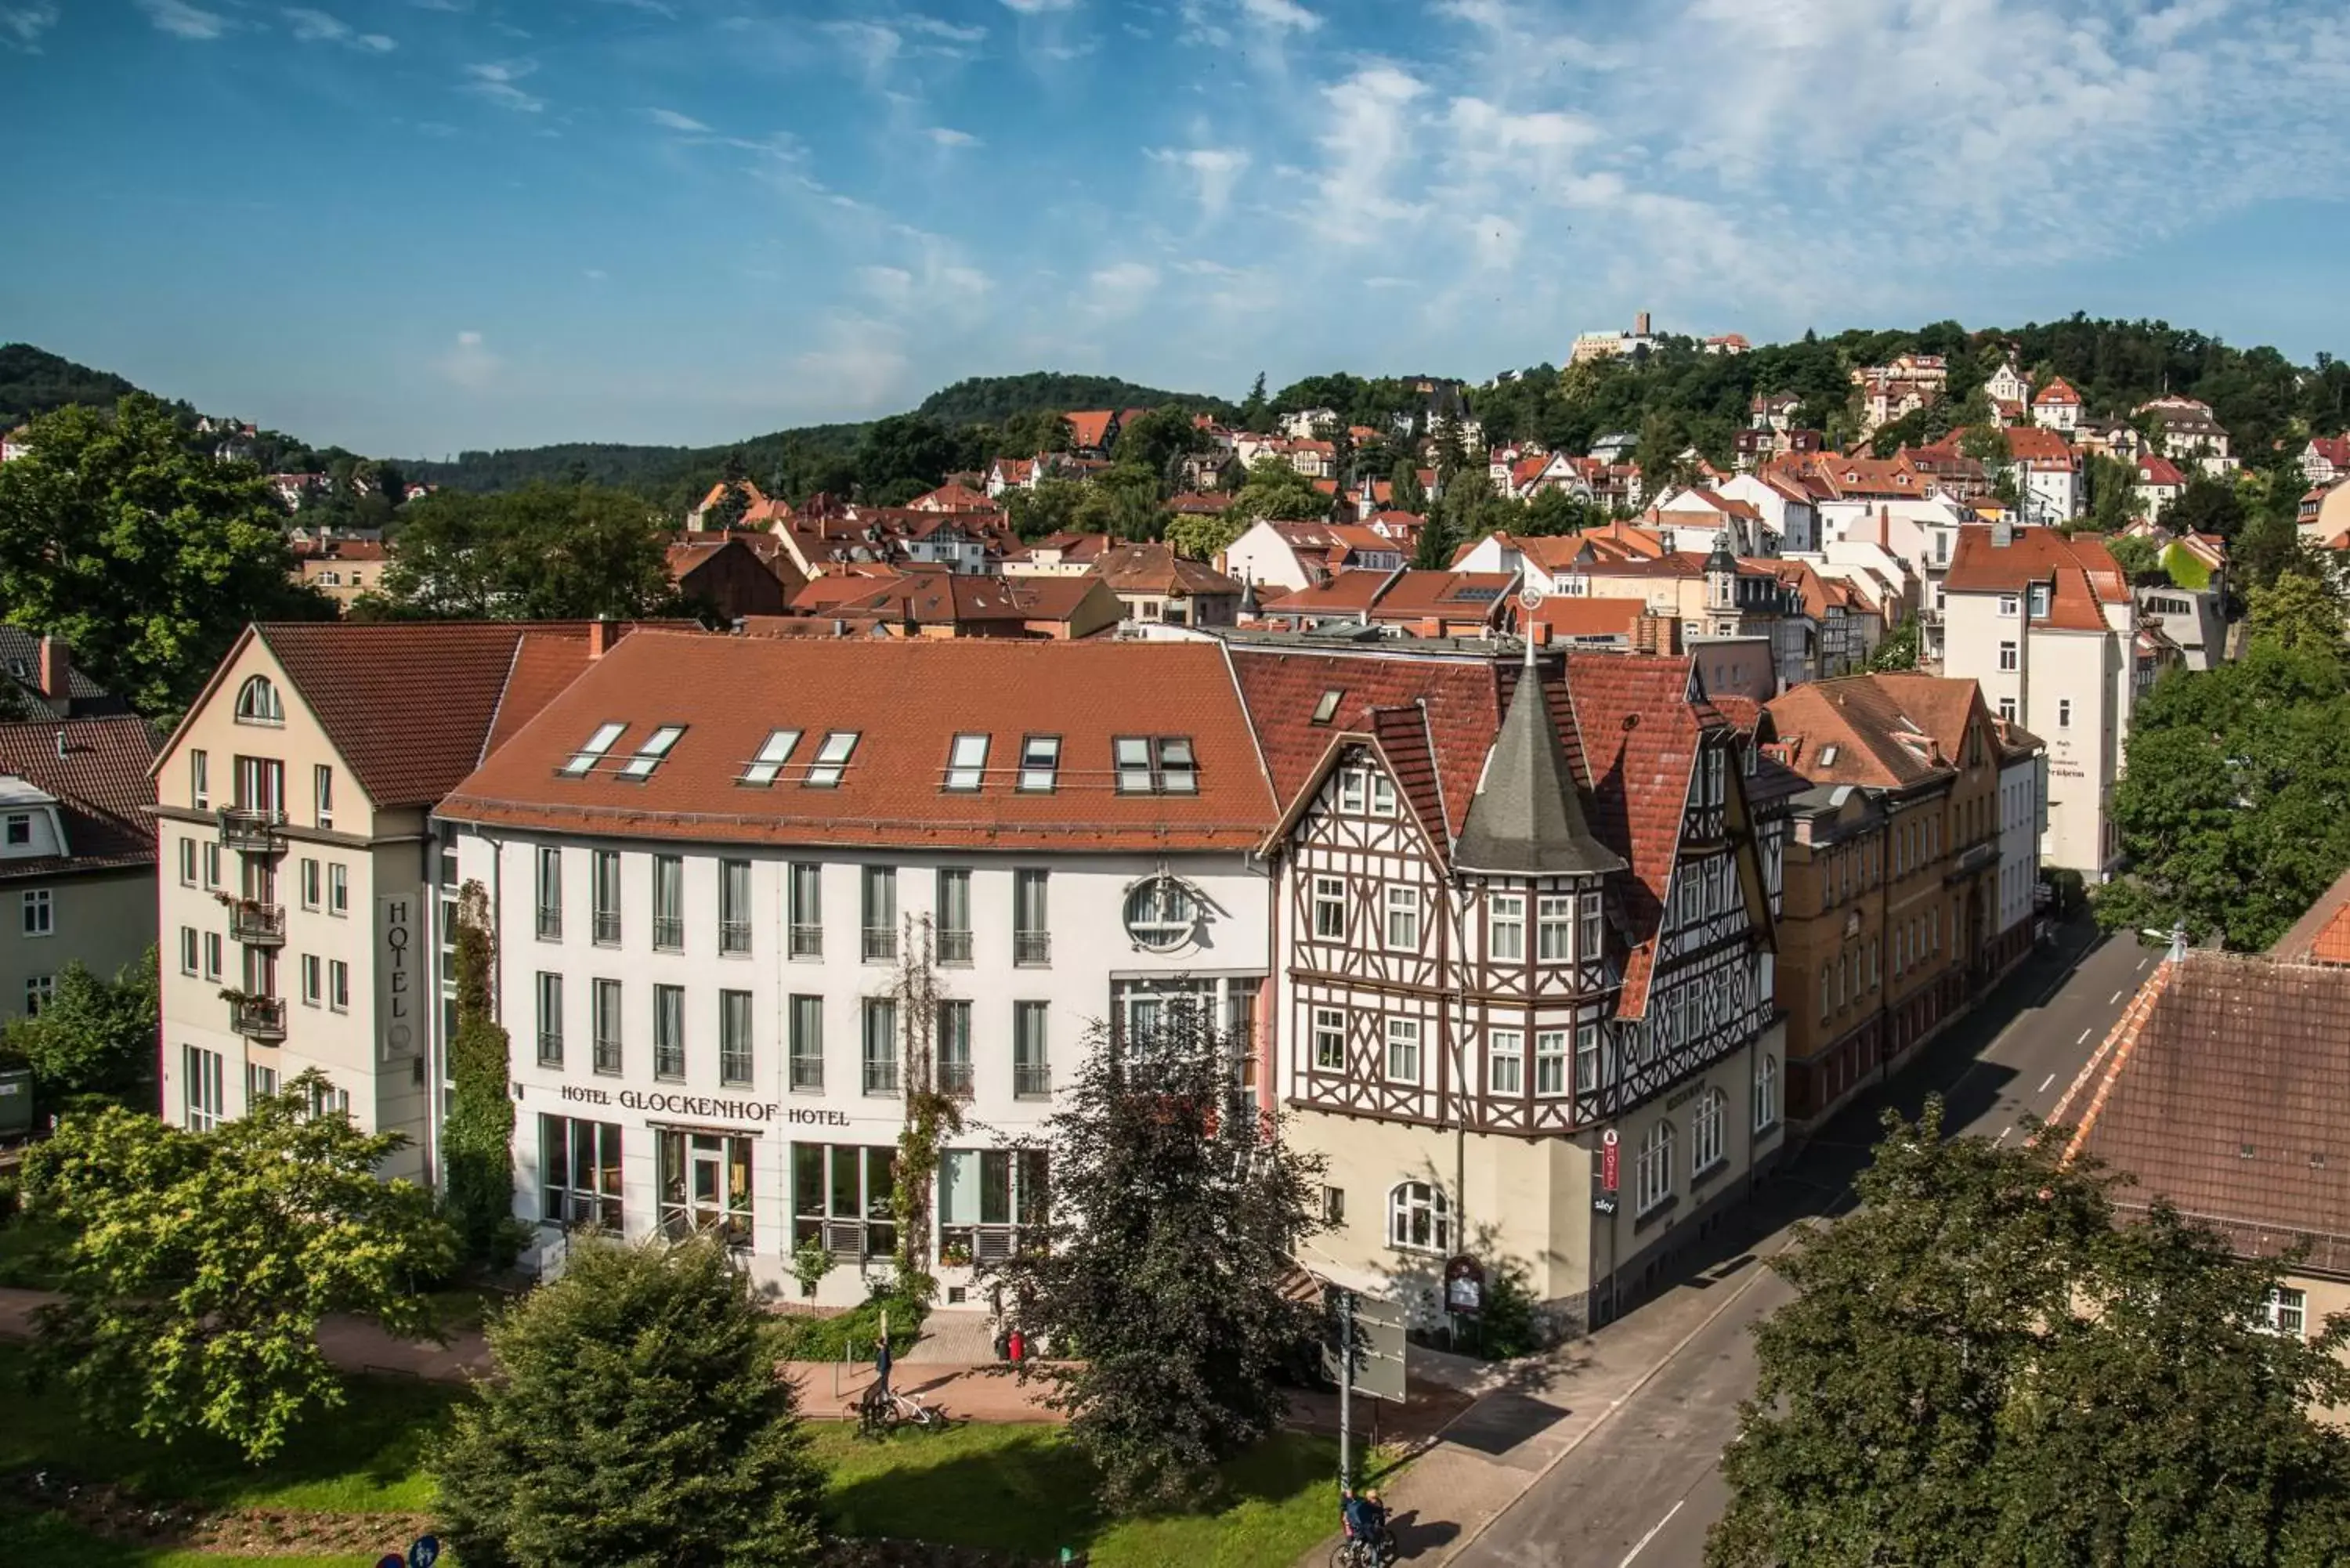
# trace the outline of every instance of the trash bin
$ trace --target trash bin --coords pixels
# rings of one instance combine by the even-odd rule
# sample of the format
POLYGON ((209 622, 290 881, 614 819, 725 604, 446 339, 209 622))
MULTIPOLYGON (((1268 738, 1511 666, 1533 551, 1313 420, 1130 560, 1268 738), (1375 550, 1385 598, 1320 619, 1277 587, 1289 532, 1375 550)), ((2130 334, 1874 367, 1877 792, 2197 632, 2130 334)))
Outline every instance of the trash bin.
POLYGON ((34 1128, 33 1076, 30 1068, 0 1068, 0 1142, 29 1137, 34 1128))

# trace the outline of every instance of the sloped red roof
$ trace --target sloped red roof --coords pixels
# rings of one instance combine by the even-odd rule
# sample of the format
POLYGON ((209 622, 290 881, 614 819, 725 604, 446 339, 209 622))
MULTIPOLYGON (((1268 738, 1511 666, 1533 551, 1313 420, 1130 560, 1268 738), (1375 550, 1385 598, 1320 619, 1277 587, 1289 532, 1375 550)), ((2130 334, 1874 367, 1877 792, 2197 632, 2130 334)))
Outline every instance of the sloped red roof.
POLYGON ((61 872, 147 866, 156 859, 155 836, 141 813, 155 798, 151 772, 159 744, 157 734, 143 718, 128 715, 0 723, 0 774, 12 775, 57 798, 68 854, 0 860, 0 880, 56 876, 61 872))
POLYGON ((1073 444, 1080 448, 1099 449, 1107 443, 1110 425, 1117 418, 1117 411, 1109 410, 1067 411, 1063 416, 1071 427, 1073 444))

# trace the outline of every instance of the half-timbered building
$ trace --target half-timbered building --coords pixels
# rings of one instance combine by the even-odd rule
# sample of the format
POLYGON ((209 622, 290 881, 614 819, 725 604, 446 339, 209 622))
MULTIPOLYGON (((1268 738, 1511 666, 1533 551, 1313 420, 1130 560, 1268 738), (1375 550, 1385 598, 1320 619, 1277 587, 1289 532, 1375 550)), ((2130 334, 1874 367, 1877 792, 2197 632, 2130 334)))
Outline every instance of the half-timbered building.
POLYGON ((1705 1231, 1778 1148, 1780 1049, 1770 931, 1777 841, 1756 834, 1743 792, 1745 737, 1707 701, 1691 659, 1595 653, 1495 658, 1489 650, 1234 647, 1230 657, 1284 812, 1263 848, 1275 873, 1274 964, 1282 1013, 1276 1081, 1298 1140, 1328 1161, 1324 1231, 1305 1261, 1333 1280, 1440 1311, 1436 1286, 1451 1254, 1518 1268, 1565 1326, 1600 1322, 1639 1296, 1670 1252, 1705 1231))

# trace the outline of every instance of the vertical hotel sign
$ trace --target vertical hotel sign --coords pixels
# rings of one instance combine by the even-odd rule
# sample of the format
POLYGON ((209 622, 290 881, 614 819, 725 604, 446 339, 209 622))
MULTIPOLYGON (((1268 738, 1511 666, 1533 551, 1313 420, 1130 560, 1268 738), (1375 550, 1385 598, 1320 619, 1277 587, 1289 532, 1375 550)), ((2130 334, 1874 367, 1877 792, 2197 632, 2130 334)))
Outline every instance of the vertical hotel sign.
POLYGON ((426 994, 422 970, 424 951, 419 922, 420 899, 416 894, 379 897, 376 943, 377 1025, 383 1061, 411 1057, 421 1052, 422 1042, 421 1009, 426 994))

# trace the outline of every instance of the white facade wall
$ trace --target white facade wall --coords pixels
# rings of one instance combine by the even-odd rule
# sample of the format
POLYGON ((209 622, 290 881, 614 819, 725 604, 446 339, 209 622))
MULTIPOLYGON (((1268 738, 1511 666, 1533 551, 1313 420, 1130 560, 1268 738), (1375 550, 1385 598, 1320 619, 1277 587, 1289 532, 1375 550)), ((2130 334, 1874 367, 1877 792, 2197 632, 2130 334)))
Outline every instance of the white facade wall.
POLYGON ((1292 591, 1307 587, 1314 580, 1290 545, 1268 522, 1258 520, 1224 552, 1222 569, 1229 576, 1262 588, 1272 587, 1292 591))
POLYGON ((2002 935, 2032 919, 2040 863, 2045 758, 2035 753, 2003 763, 1999 777, 2000 852, 1995 935, 2002 935))
MULTIPOLYGON (((566 1116, 619 1127, 622 1231, 632 1239, 654 1232, 661 1212, 659 1132, 749 1140, 751 1180, 745 1264, 765 1289, 793 1296, 794 1145, 893 1147, 905 1123, 901 1094, 865 1091, 861 1060, 865 1001, 890 995, 900 973, 895 961, 862 958, 862 875, 866 866, 895 867, 899 921, 935 917, 941 868, 970 871, 972 961, 933 966, 937 994, 969 1003, 973 1086, 950 1151, 994 1148, 1041 1127, 1052 1099, 1014 1093, 1014 1003, 1045 1003, 1047 1064, 1055 1087, 1070 1081, 1120 981, 1191 981, 1253 998, 1258 1020, 1268 1015, 1260 992, 1270 963, 1266 878, 1238 856, 977 855, 527 837, 465 827, 459 841, 462 875, 489 888, 498 913, 498 1011, 512 1040, 516 1100, 517 1217, 538 1227, 540 1264, 558 1262, 563 1231, 546 1217, 540 1116, 566 1116), (1206 911, 1191 940, 1170 953, 1144 951, 1127 935, 1123 910, 1129 888, 1165 870, 1195 888, 1206 911), (1013 940, 1014 870, 1046 871, 1048 961, 1015 964, 1013 940), (787 867, 795 861, 821 867, 821 954, 790 957, 787 867), (738 956, 718 950, 721 860, 747 860, 751 881, 750 951, 738 956), (679 855, 683 875, 683 950, 652 947, 653 857, 679 855), (721 992, 749 992, 754 1032, 748 1081, 723 1082, 720 1064, 721 992), (592 940, 592 851, 617 848, 621 862, 621 936, 616 946, 592 940), (821 1001, 822 1085, 794 1088, 789 1057, 794 997, 821 1001), (655 1075, 655 986, 682 988, 685 1050, 681 1079, 655 1075), (597 980, 620 981, 621 1062, 617 1073, 596 1070, 593 987, 597 980), (536 935, 536 852, 544 843, 562 853, 561 937, 536 935), (563 1012, 562 1062, 540 1063, 539 975, 559 976, 563 1012)), ((832 1305, 860 1301, 884 1260, 841 1256, 816 1298, 832 1305)), ((968 1269, 936 1268, 950 1293, 969 1283, 968 1269)))

